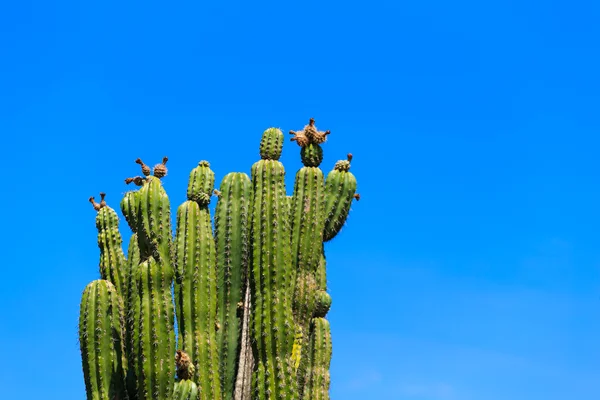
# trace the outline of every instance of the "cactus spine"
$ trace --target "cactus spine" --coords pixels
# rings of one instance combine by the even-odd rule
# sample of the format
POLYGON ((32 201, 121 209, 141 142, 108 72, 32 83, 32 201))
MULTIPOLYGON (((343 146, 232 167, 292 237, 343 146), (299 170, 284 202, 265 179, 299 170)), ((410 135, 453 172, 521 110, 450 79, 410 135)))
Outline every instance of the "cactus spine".
POLYGON ((255 349, 257 367, 253 376, 254 399, 264 400, 271 399, 297 399, 297 394, 291 357, 294 330, 293 326, 291 297, 292 279, 290 239, 289 210, 284 181, 285 170, 279 160, 283 138, 282 132, 274 127, 264 132, 260 148, 261 159, 252 166, 252 175, 254 194, 253 202, 252 231, 253 258, 252 269, 252 288, 253 322, 252 333, 255 349))
POLYGON ((177 215, 176 256, 177 264, 176 292, 177 314, 180 343, 179 347, 188 354, 194 362, 201 366, 192 377, 199 384, 201 400, 221 400, 218 352, 216 334, 217 321, 216 316, 217 309, 216 292, 216 255, 210 216, 208 207, 214 186, 214 175, 207 161, 203 161, 191 172, 188 188, 188 200, 179 207, 177 215))
POLYGON ((90 283, 86 288, 83 294, 80 310, 79 331, 79 338, 84 369, 84 374, 87 397, 90 400, 112 400, 116 398, 126 399, 125 378, 127 371, 127 362, 125 351, 124 333, 125 329, 123 304, 113 284, 106 280, 97 280, 90 283))
POLYGON ((238 361, 241 330, 241 317, 243 310, 244 293, 249 257, 249 237, 250 233, 248 220, 252 193, 251 181, 245 173, 231 173, 225 176, 220 186, 219 197, 215 215, 215 236, 217 251, 217 285, 218 319, 219 329, 217 333, 217 341, 221 360, 220 365, 223 392, 225 400, 230 400, 233 395, 238 361))
POLYGON ((91 198, 97 217, 101 280, 92 282, 85 290, 81 304, 80 333, 83 366, 88 400, 328 400, 331 336, 328 322, 324 319, 331 305, 331 297, 327 292, 326 266, 323 243, 336 235, 347 218, 356 189, 356 180, 349 170, 350 159, 338 162, 325 180, 319 167, 323 158, 322 146, 330 133, 318 131, 312 118, 302 131, 292 132, 304 165, 296 175, 293 196, 286 196, 284 166, 279 162, 284 137, 279 129, 271 128, 264 131, 260 146, 261 159, 251 167, 252 180, 242 173, 230 173, 223 178, 218 195, 213 233, 209 208, 216 178, 207 161, 202 161, 191 171, 186 200, 177 210, 176 236, 173 242, 170 202, 160 180, 167 175, 166 158, 152 169, 137 158, 143 175, 126 179, 127 184, 134 183, 140 190, 127 192, 121 202, 121 210, 133 233, 125 259, 116 212, 106 205, 103 193, 100 203, 91 198), (178 347, 175 346, 175 316, 177 320, 178 347))

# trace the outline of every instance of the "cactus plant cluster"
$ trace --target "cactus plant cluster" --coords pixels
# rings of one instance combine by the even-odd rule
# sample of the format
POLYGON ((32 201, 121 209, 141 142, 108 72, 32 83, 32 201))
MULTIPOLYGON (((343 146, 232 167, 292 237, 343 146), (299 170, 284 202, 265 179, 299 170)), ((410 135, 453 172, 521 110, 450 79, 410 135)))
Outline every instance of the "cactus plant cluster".
POLYGON ((271 128, 264 131, 260 146, 261 159, 252 166, 251 176, 237 172, 226 175, 216 191, 214 174, 208 162, 202 160, 190 173, 186 201, 177 208, 175 234, 172 229, 170 203, 161 181, 167 174, 166 157, 152 169, 137 158, 143 174, 124 181, 140 188, 126 193, 120 204, 121 211, 133 233, 125 257, 117 212, 106 204, 104 193, 99 203, 89 198, 95 210, 100 252, 100 278, 86 286, 81 302, 79 333, 87 400, 272 400, 329 399, 329 368, 332 351, 329 323, 325 318, 332 302, 327 287, 324 243, 337 235, 345 222, 353 199, 357 199, 355 178, 349 171, 351 158, 338 162, 326 178, 319 167, 323 158, 322 146, 330 132, 319 132, 312 119, 301 131, 290 131, 299 147, 303 166, 296 174, 293 196, 286 195, 284 167, 280 161, 284 138, 280 129, 271 128), (214 193, 217 197, 213 229, 209 206, 214 193))

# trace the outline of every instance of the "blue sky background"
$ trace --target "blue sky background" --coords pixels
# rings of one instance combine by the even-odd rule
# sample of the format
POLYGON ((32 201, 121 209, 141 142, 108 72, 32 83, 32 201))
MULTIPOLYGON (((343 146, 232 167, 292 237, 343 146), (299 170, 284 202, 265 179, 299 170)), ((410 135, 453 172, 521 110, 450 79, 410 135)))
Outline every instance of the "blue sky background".
MULTIPOLYGON (((0 296, 0 386, 3 398, 83 399, 84 391, 77 338, 79 298, 86 284, 99 276, 94 212, 86 198, 105 190, 109 204, 116 207, 126 187, 122 179, 137 174, 136 157, 153 164, 168 154, 170 173, 164 182, 174 207, 184 200, 187 175, 200 159, 210 160, 219 180, 229 171, 247 171, 258 158, 259 135, 269 126, 298 130, 313 116, 319 128, 333 131, 325 148, 325 172, 350 150, 362 200, 355 204, 346 229, 327 247, 330 289, 335 303, 329 315, 333 329, 332 398, 336 400, 590 400, 600 396, 600 184, 598 177, 600 86, 600 7, 593 1, 311 1, 126 1, 19 1, 0 4, 0 124, 2 168, 0 245, 3 275, 0 296)), ((287 142, 283 155, 289 187, 300 164, 297 146, 287 142)))

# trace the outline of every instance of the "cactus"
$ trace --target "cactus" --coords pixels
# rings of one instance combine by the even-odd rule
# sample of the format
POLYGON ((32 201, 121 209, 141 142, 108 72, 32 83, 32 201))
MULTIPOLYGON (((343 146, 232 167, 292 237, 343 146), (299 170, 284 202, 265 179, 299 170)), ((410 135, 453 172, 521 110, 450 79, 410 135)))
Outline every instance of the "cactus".
POLYGON ((215 176, 208 162, 202 161, 190 172, 186 201, 177 208, 175 234, 173 239, 170 203, 161 181, 167 175, 166 158, 152 168, 137 158, 142 175, 126 179, 125 183, 138 185, 138 190, 126 192, 119 206, 133 234, 125 258, 116 212, 107 205, 103 193, 99 204, 89 198, 95 210, 100 252, 100 278, 87 286, 81 302, 80 339, 87 400, 328 400, 331 339, 329 324, 325 317, 332 303, 327 288, 324 243, 338 234, 347 217, 356 194, 356 179, 349 171, 350 159, 338 162, 326 178, 319 167, 323 159, 323 146, 331 132, 318 131, 312 118, 302 131, 290 132, 299 146, 303 167, 297 172, 293 194, 288 196, 285 189, 285 169, 279 160, 283 146, 283 133, 273 127, 264 131, 260 146, 260 160, 251 167, 251 180, 245 173, 230 173, 224 177, 218 191, 214 191, 215 176), (213 191, 218 196, 213 233, 209 208, 213 191))
POLYGON ((329 241, 338 234, 347 219, 353 198, 359 201, 360 197, 356 192, 356 179, 350 171, 350 163, 352 159, 352 154, 348 154, 347 160, 341 160, 336 163, 333 170, 327 175, 326 184, 326 216, 324 234, 324 241, 329 241))
POLYGON ((125 354, 124 332, 125 330, 123 304, 113 284, 106 280, 97 280, 90 283, 86 288, 82 297, 79 326, 80 342, 86 390, 88 400, 112 400, 116 398, 126 399, 125 381, 127 369, 127 360, 125 354))
POLYGON ((329 322, 323 318, 313 318, 311 324, 309 352, 309 365, 306 386, 304 390, 305 394, 304 398, 312 400, 329 400, 330 375, 329 370, 331 360, 332 350, 331 336, 329 322))
POLYGON ((177 275, 175 288, 179 334, 179 347, 189 354, 192 360, 203 367, 191 375, 201 387, 201 400, 221 400, 221 394, 216 335, 217 318, 216 277, 216 255, 208 206, 214 185, 214 175, 207 161, 203 161, 191 172, 188 189, 188 200, 178 208, 177 216, 176 255, 177 275))
POLYGON ((122 238, 119 229, 119 220, 118 216, 114 210, 106 205, 105 198, 105 193, 101 193, 101 203, 95 203, 94 197, 90 197, 89 201, 93 204, 95 210, 98 212, 96 218, 96 225, 98 232, 98 244, 101 253, 100 260, 100 272, 101 278, 110 281, 117 289, 120 293, 124 284, 124 278, 126 266, 126 260, 122 248, 122 238))
POLYGON ((284 181, 285 171, 283 166, 279 161, 284 136, 280 130, 272 128, 264 131, 260 149, 261 159, 252 166, 253 189, 252 242, 253 259, 251 271, 253 308, 252 317, 253 321, 252 334, 255 349, 256 367, 253 378, 253 398, 262 400, 271 399, 295 399, 297 395, 291 356, 293 342, 294 324, 292 318, 292 279, 289 210, 284 181))
POLYGON ((321 145, 310 142, 301 149, 301 158, 304 165, 296 174, 294 193, 292 201, 292 270, 296 272, 293 310, 296 327, 296 334, 294 352, 294 363, 297 369, 299 394, 303 393, 305 371, 307 367, 306 349, 310 320, 313 314, 316 303, 317 282, 316 277, 321 255, 325 213, 324 179, 323 172, 319 169, 323 156, 321 145))
POLYGON ((215 236, 217 251, 217 302, 219 307, 217 340, 220 356, 220 369, 224 399, 230 400, 233 395, 238 362, 241 331, 241 320, 240 316, 243 311, 244 296, 249 257, 249 215, 252 190, 251 181, 245 173, 230 173, 224 177, 218 192, 219 198, 215 215, 215 236))

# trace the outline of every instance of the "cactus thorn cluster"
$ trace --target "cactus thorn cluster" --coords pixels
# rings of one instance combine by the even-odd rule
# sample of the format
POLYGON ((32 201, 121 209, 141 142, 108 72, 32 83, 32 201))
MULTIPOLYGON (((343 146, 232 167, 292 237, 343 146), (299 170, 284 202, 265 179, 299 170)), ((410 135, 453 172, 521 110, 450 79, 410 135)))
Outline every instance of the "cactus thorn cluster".
POLYGON ((356 191, 356 180, 350 171, 351 153, 325 176, 319 167, 323 160, 323 144, 331 132, 317 130, 313 118, 301 131, 289 131, 299 146, 303 167, 297 172, 292 196, 286 194, 284 165, 279 161, 283 146, 283 132, 271 127, 263 133, 259 148, 260 158, 251 168, 251 177, 241 171, 227 174, 215 189, 215 176, 208 161, 202 161, 190 172, 186 200, 176 210, 176 224, 173 237, 170 202, 160 180, 167 175, 167 157, 151 168, 139 158, 134 161, 141 167, 142 175, 125 179, 127 185, 134 184, 136 188, 125 193, 119 208, 132 232, 126 255, 123 251, 118 214, 106 202, 104 192, 99 203, 92 196, 89 200, 95 210, 100 254, 100 278, 86 286, 82 299, 78 325, 87 400, 329 400, 331 335, 326 316, 331 306, 331 297, 327 292, 326 265, 324 243, 337 235, 347 218, 352 200, 360 198, 356 191), (213 194, 217 202, 213 217, 209 208, 213 194))

